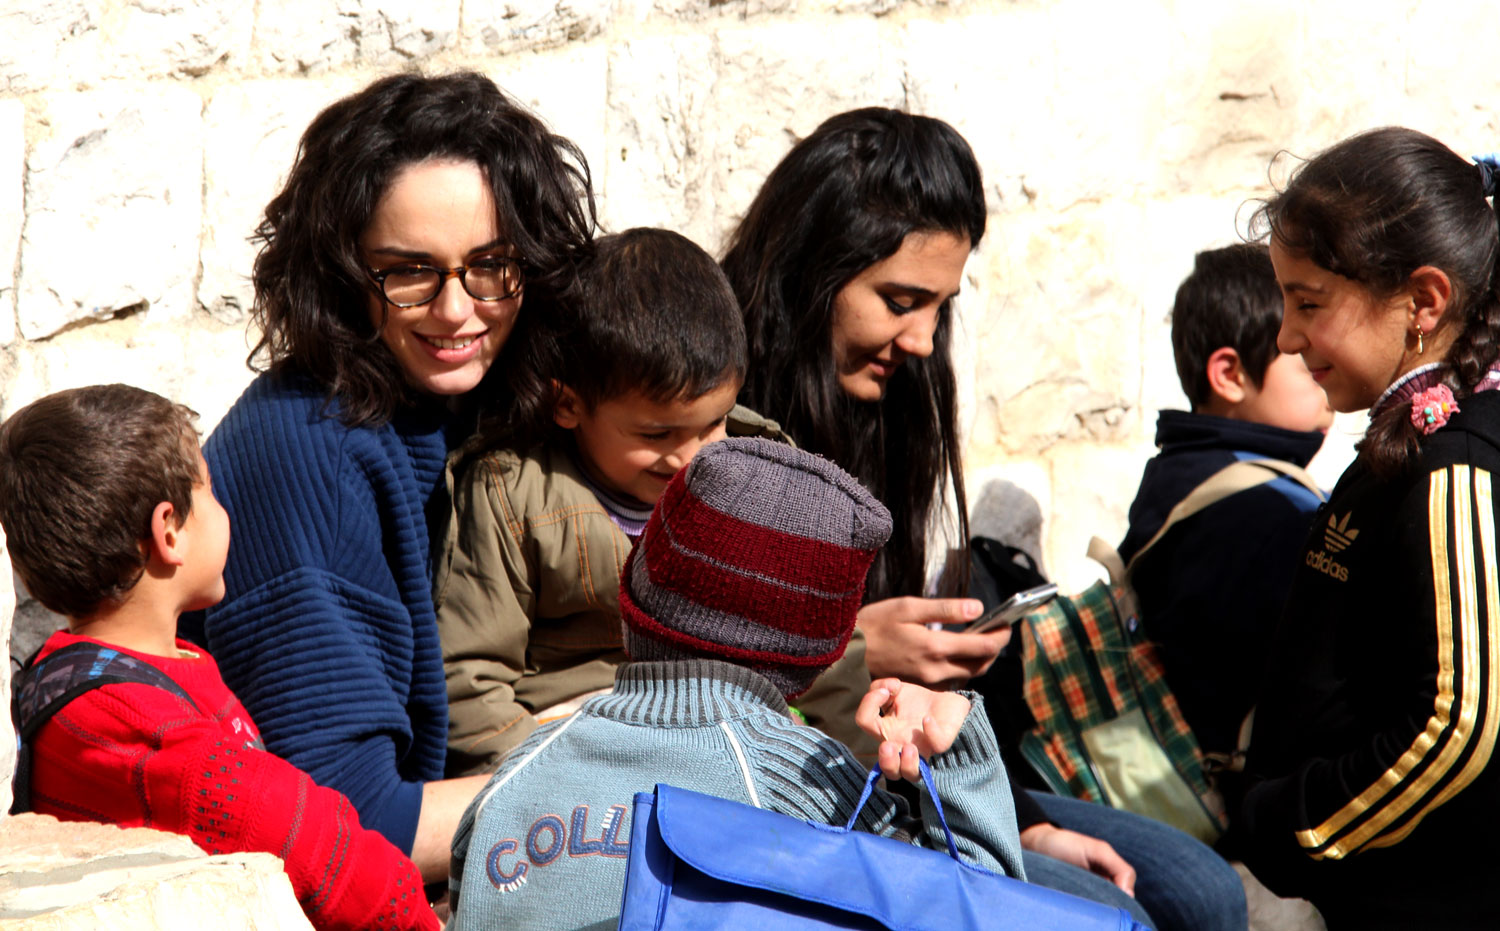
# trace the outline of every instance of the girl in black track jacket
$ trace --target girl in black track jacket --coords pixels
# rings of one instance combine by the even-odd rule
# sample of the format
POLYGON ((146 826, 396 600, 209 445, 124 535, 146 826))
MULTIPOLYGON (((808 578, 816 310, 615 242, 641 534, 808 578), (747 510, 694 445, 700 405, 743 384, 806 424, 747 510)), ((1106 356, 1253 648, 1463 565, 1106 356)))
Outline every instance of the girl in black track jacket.
POLYGON ((1489 889, 1496 860, 1486 844, 1500 817, 1500 765, 1492 765, 1500 723, 1500 547, 1495 476, 1500 473, 1500 384, 1500 301, 1496 291, 1500 230, 1492 204, 1500 171, 1489 160, 1469 161, 1421 133, 1388 127, 1352 137, 1307 162, 1258 213, 1286 302, 1278 348, 1300 353, 1338 411, 1370 410, 1371 422, 1355 460, 1313 522, 1272 652, 1236 813, 1235 851, 1274 892, 1312 899, 1332 928, 1491 928, 1500 926, 1500 908, 1489 889))

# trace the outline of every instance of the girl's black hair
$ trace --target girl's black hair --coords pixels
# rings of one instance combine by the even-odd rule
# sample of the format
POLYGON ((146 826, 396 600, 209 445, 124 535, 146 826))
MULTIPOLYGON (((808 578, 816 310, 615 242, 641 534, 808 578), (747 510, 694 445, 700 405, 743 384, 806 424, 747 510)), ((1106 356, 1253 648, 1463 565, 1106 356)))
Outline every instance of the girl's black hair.
MULTIPOLYGON (((831 352, 834 296, 861 271, 895 253, 910 233, 949 232, 976 246, 984 233, 986 216, 980 169, 968 144, 951 126, 937 119, 871 107, 834 116, 795 146, 771 173, 730 240, 722 265, 743 307, 750 359, 741 401, 778 421, 799 444, 832 460, 861 480, 892 512, 896 532, 871 567, 865 599, 923 594, 926 572, 926 540, 947 484, 953 490, 962 538, 968 540, 967 510, 956 421, 956 382, 950 351, 953 312, 946 302, 940 309, 930 357, 908 359, 889 380, 884 398, 878 403, 857 402, 840 389, 831 352)), ((967 583, 964 560, 958 573, 945 574, 945 587, 959 592, 967 583)))
MULTIPOLYGON (((1319 154, 1296 171, 1286 188, 1259 207, 1251 230, 1274 237, 1284 248, 1366 288, 1377 299, 1392 297, 1419 267, 1431 265, 1443 271, 1452 283, 1452 294, 1440 327, 1461 327, 1444 361, 1450 366, 1445 381, 1460 399, 1471 393, 1500 354, 1500 299, 1497 295, 1497 257, 1500 253, 1500 218, 1486 198, 1480 167, 1427 135, 1410 129, 1389 127, 1356 134, 1319 154)), ((1377 416, 1357 448, 1361 459, 1380 475, 1396 475, 1413 466, 1419 451, 1420 433, 1410 424, 1409 411, 1397 406, 1377 416)))
POLYGON ((379 424, 415 398, 397 361, 381 341, 368 309, 372 289, 358 241, 395 174, 406 166, 434 159, 466 161, 481 167, 495 200, 498 226, 523 263, 524 309, 491 373, 502 373, 512 403, 522 410, 541 402, 543 384, 533 357, 549 351, 545 330, 554 303, 574 286, 573 267, 590 246, 596 218, 590 173, 580 150, 502 92, 489 78, 472 71, 436 76, 407 73, 386 77, 324 109, 306 129, 285 186, 269 203, 254 238, 262 245, 253 267, 254 317, 263 333, 250 358, 251 366, 297 372, 323 384, 349 424, 379 424))

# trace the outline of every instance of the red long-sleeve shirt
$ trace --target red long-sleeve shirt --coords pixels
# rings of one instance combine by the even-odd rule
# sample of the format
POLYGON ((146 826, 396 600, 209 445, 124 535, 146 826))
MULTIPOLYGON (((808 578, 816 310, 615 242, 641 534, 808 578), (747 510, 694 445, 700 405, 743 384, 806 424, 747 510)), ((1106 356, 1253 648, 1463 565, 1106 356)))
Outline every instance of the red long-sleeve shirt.
MULTIPOLYGON (((32 801, 34 810, 66 820, 90 820, 183 833, 211 854, 259 850, 281 856, 297 897, 312 924, 319 929, 437 929, 439 923, 424 898, 421 878, 414 864, 379 833, 364 828, 346 797, 314 783, 308 775, 262 748, 255 724, 222 679, 213 658, 180 640, 178 658, 163 658, 112 646, 162 670, 190 695, 197 708, 165 689, 142 684, 110 684, 85 693, 62 708, 33 738, 32 801)), ((41 656, 85 639, 60 630, 47 641, 41 656)))

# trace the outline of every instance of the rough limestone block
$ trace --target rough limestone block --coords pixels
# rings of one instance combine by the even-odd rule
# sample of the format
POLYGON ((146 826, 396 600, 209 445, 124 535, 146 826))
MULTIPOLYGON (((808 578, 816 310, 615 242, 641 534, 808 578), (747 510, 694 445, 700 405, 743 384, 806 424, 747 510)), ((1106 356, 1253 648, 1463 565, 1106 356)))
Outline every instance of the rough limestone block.
POLYGON ((227 85, 215 93, 205 108, 205 158, 204 235, 201 251, 202 275, 197 294, 198 303, 222 323, 242 323, 254 299, 249 276, 258 247, 250 240, 262 217, 265 205, 279 191, 291 167, 302 133, 319 110, 361 85, 347 80, 327 82, 276 80, 227 85))
POLYGON ((37 350, 46 348, 47 342, 30 343, 18 340, 12 349, 0 353, 0 423, 23 405, 45 393, 45 372, 40 366, 37 350))
MULTIPOLYGON (((804 14, 812 13, 863 14, 882 16, 900 8, 909 0, 803 0, 796 7, 797 11, 804 14)), ((946 7, 950 5, 946 0, 916 0, 911 6, 938 7, 946 7)))
MULTIPOLYGON (((9 714, 0 716, 0 822, 6 821, 13 796, 12 785, 16 761, 16 736, 9 714)), ((0 639, 10 645, 12 616, 16 598, 11 565, 5 542, 4 530, 0 527, 0 639)), ((8 661, 0 672, 0 705, 10 708, 11 680, 11 665, 8 661)))
POLYGON ((17 313, 21 335, 31 340, 51 335, 74 321, 103 318, 146 302, 156 319, 181 319, 190 313, 202 203, 202 137, 200 97, 188 90, 166 84, 45 96, 41 115, 48 131, 34 141, 27 162, 26 191, 27 221, 23 231, 17 313))
POLYGON ((1159 49, 1176 35, 1160 9, 1090 4, 1085 0, 1064 0, 1060 3, 1006 8, 1002 14, 965 14, 958 29, 952 22, 911 21, 893 44, 902 62, 913 109, 949 120, 969 139, 1001 208, 1018 209, 1034 203, 1059 212, 1078 202, 1117 198, 1143 185, 1154 168, 1153 135, 1167 113, 1157 102, 1168 80, 1169 62, 1159 49), (995 55, 996 36, 1005 36, 1006 54, 995 55), (1152 42, 1121 41, 1124 36, 1146 36, 1152 42))
POLYGON ((1049 133, 1038 129, 1051 124, 1049 80, 1059 53, 1049 34, 1052 24, 1044 7, 1008 7, 1003 15, 966 14, 959 29, 947 21, 913 20, 903 25, 893 46, 899 58, 910 111, 949 121, 969 143, 982 169, 991 212, 1022 209, 1036 197, 1037 175, 1063 154, 1053 150, 1049 133), (995 36, 1006 36, 1006 55, 994 55, 995 36), (965 63, 961 70, 951 67, 956 60, 965 63))
POLYGON ((24 106, 20 100, 0 100, 0 346, 8 345, 15 339, 15 268, 24 218, 22 181, 25 161, 24 106))
POLYGON ((13 399, 7 398, 4 413, 52 391, 84 385, 119 382, 135 385, 191 407, 200 416, 196 427, 206 437, 255 374, 246 365, 246 357, 257 336, 242 325, 224 325, 199 317, 192 326, 159 327, 143 316, 135 315, 93 326, 70 329, 46 341, 26 346, 18 372, 20 385, 13 399))
POLYGON ((1500 73, 1493 67, 1493 51, 1482 37, 1493 35, 1496 8, 1486 0, 1426 0, 1412 5, 1405 45, 1406 53, 1404 115, 1396 122, 1436 134, 1463 156, 1500 150, 1500 140, 1493 117, 1495 100, 1500 99, 1500 73), (1419 50, 1436 47, 1444 49, 1441 55, 1425 55, 1419 50), (1472 37, 1475 41, 1453 41, 1458 36, 1472 37))
MULTIPOLYGON (((615 9, 616 18, 638 21, 653 19, 660 21, 699 21, 716 17, 730 17, 746 19, 770 14, 804 12, 827 8, 825 0, 816 0, 816 6, 803 0, 620 0, 615 9)), ((900 0, 869 0, 877 6, 886 5, 900 0)))
POLYGON ((968 440, 973 436, 975 424, 979 416, 978 375, 994 361, 982 358, 977 329, 985 316, 987 305, 987 282, 977 275, 985 266, 972 252, 966 262, 960 285, 960 294, 950 305, 952 324, 949 340, 951 358, 956 382, 957 420, 960 448, 967 455, 968 440))
MULTIPOLYGON (((254 21, 254 0, 132 0, 117 5, 105 22, 107 47, 111 53, 100 63, 105 77, 151 77, 170 74, 189 76, 203 75, 220 62, 244 63, 249 49, 254 21)), ((76 73, 67 77, 77 81, 76 73)))
POLYGON ((1244 242, 1236 228, 1245 225, 1257 199, 1269 191, 1245 188, 1236 192, 1226 188, 1225 193, 1154 199, 1145 203, 1138 240, 1144 276, 1140 283, 1143 312, 1141 344, 1142 389, 1141 394, 1141 415, 1148 437, 1154 434, 1155 413, 1163 408, 1187 409, 1188 401, 1177 374, 1171 343, 1170 317, 1178 286, 1193 270, 1195 257, 1198 252, 1244 242))
POLYGON ((461 0, 260 0, 255 31, 255 44, 260 65, 270 72, 319 73, 351 63, 391 68, 423 61, 455 44, 459 26, 461 0))
POLYGON ((1064 591, 1080 591, 1105 574, 1101 566, 1085 556, 1090 538, 1097 535, 1112 545, 1119 542, 1128 526, 1128 509, 1138 487, 1145 463, 1155 451, 1149 445, 1105 446, 1071 442, 1055 445, 1044 456, 1051 469, 1051 484, 1055 494, 1047 509, 1050 520, 1045 557, 1053 578, 1064 591))
POLYGON ((207 857, 186 837, 141 828, 129 829, 86 822, 60 822, 48 816, 22 815, 9 818, 0 848, 0 919, 9 927, 31 931, 76 931, 101 928, 186 929, 214 928, 218 931, 268 931, 276 929, 303 931, 311 927, 296 900, 280 859, 266 852, 207 857))
POLYGON ((1141 378, 1140 209, 1128 203, 1112 202, 1059 213, 1031 210, 1005 215, 992 224, 983 248, 971 263, 971 273, 987 282, 988 311, 975 323, 979 357, 988 363, 976 373, 977 413, 971 441, 983 447, 999 446, 1013 454, 1035 452, 1058 440, 1087 438, 1107 443, 1130 441, 1137 431, 1141 378))
POLYGON ((591 172, 596 195, 600 194, 603 184, 606 147, 606 99, 609 63, 608 51, 604 45, 580 45, 541 55, 522 54, 502 57, 485 71, 502 90, 544 120, 553 131, 569 139, 581 149, 591 172))
POLYGON ((708 156, 710 115, 714 86, 714 51, 712 38, 705 36, 650 37, 617 44, 610 51, 607 137, 611 143, 601 170, 609 194, 605 221, 614 230, 646 225, 674 229, 713 252, 717 247, 717 231, 714 225, 713 162, 708 156))
POLYGON ((52 633, 67 626, 66 618, 49 611, 27 593, 18 575, 11 574, 10 582, 14 593, 15 610, 11 622, 9 634, 10 657, 18 663, 23 663, 38 650, 52 633))
POLYGON ((103 0, 56 0, 44 3, 8 3, 0 8, 0 92, 14 94, 37 90, 61 82, 78 67, 89 73, 101 68, 103 41, 100 31, 103 0))
MULTIPOLYGON (((853 18, 838 23, 838 42, 843 48, 860 49, 859 55, 829 56, 830 30, 826 22, 782 23, 725 28, 717 34, 720 59, 708 123, 702 128, 709 141, 706 156, 713 159, 715 226, 722 237, 738 222, 767 175, 792 146, 830 116, 856 107, 873 105, 900 106, 904 101, 902 77, 889 42, 898 28, 873 19, 853 18)), ((717 251, 714 243, 703 243, 711 251, 717 251)))
MULTIPOLYGON (((1285 52, 1298 64, 1298 80, 1283 99, 1297 114, 1302 131, 1286 145, 1293 153, 1307 157, 1355 132, 1377 126, 1397 124, 1410 117, 1425 125, 1430 118, 1423 107, 1412 113, 1405 104, 1407 75, 1428 66, 1434 59, 1451 57, 1446 43, 1442 55, 1433 55, 1413 44, 1415 37, 1408 32, 1411 14, 1408 8, 1392 4, 1373 17, 1369 6, 1354 0, 1332 0, 1326 3, 1305 5, 1299 17, 1301 25, 1288 36, 1285 52), (1330 93, 1333 87, 1350 89, 1348 93, 1330 93)), ((1493 35, 1493 26, 1484 25, 1485 34, 1493 35)))
POLYGON ((465 53, 472 56, 486 56, 523 50, 549 48, 588 39, 600 34, 612 19, 613 0, 506 0, 492 3, 468 3, 463 6, 462 46, 465 53))
MULTIPOLYGON (((1203 194, 1255 187, 1268 190, 1268 169, 1279 150, 1296 143, 1304 128, 1299 110, 1287 103, 1299 94, 1305 62, 1300 39, 1307 5, 1279 0, 1269 0, 1264 6, 1236 5, 1213 9, 1179 7, 1172 12, 1181 32, 1171 51, 1177 62, 1174 79, 1162 88, 1164 112, 1178 115, 1159 124, 1154 135, 1162 158, 1153 170, 1157 190, 1203 194)), ((1226 207, 1233 207, 1239 200, 1226 198, 1226 207)), ((1320 88, 1313 95, 1320 98, 1325 91, 1320 88)))
POLYGON ((242 61, 249 46, 254 12, 253 0, 132 0, 126 3, 103 0, 63 0, 59 2, 10 4, 0 14, 0 91, 21 92, 61 86, 89 85, 110 78, 168 75, 199 76, 225 60, 242 61))

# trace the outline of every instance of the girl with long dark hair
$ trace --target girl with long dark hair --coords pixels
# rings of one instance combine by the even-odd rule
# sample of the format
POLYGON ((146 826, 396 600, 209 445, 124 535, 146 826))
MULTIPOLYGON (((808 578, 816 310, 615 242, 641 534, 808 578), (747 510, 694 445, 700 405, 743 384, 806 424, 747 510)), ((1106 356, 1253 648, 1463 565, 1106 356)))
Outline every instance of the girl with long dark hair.
POLYGON ((1500 723, 1500 591, 1493 478, 1500 466, 1500 240, 1495 205, 1500 169, 1493 156, 1475 163, 1416 130, 1385 128, 1350 137, 1307 162, 1259 213, 1285 303, 1278 348, 1301 355, 1337 411, 1370 410, 1370 426, 1304 545, 1256 711, 1246 786, 1235 825, 1245 862, 1274 892, 1311 899, 1332 928, 1482 928, 1496 924, 1489 888, 1492 860, 1471 848, 1500 809, 1500 768, 1492 764, 1500 723))
MULTIPOLYGON (((860 618, 869 672, 940 687, 963 683, 986 670, 1011 636, 1007 628, 988 634, 954 633, 927 625, 961 623, 979 616, 981 602, 965 597, 927 597, 944 516, 952 508, 958 545, 968 543, 967 507, 957 424, 956 380, 951 353, 954 299, 960 291, 965 261, 985 232, 986 210, 979 167, 965 139, 943 121, 878 107, 833 116, 792 149, 771 174, 731 238, 723 265, 744 311, 750 359, 741 402, 776 420, 798 444, 835 461, 863 483, 891 510, 895 530, 870 572, 860 618)), ((1160 928, 1244 928, 1246 920, 1243 892, 1236 874, 1205 846, 1170 828, 1111 808, 1029 794, 1014 785, 1028 874, 1034 881, 1131 909, 1142 921, 1150 921, 1127 892, 1138 890, 1160 928)), ((957 596, 966 590, 965 567, 941 574, 936 593, 957 596)))

